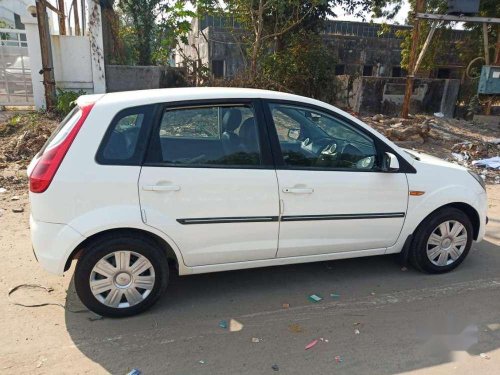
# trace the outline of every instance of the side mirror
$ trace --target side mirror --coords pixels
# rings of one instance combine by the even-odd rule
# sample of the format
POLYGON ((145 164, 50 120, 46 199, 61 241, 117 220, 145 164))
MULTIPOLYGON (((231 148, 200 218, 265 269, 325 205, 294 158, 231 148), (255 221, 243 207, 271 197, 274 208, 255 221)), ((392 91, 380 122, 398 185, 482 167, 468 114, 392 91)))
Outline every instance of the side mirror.
POLYGON ((288 138, 292 139, 293 140, 298 140, 300 136, 300 129, 289 129, 288 132, 288 138))
POLYGON ((382 170, 385 172, 395 172, 399 170, 399 162, 397 158, 394 154, 387 152, 385 154, 384 152, 384 157, 382 170))

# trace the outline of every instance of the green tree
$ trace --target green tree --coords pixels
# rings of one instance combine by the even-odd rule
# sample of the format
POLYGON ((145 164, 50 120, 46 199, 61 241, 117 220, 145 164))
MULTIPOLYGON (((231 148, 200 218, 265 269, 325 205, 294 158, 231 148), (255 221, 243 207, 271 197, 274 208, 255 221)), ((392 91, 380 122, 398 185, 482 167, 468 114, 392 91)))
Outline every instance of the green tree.
MULTIPOLYGON (((482 29, 482 23, 467 23, 464 25, 465 29, 470 31, 470 37, 453 42, 453 45, 450 49, 450 43, 452 43, 452 29, 456 23, 452 22, 440 24, 424 57, 421 67, 424 70, 432 70, 441 61, 446 61, 446 56, 450 51, 451 48, 455 49, 464 65, 468 64, 472 59, 478 56, 484 56, 482 29)), ((488 17, 497 17, 500 13, 500 1, 496 0, 480 0, 479 16, 488 17)), ((412 45, 411 34, 411 30, 397 32, 400 36, 404 37, 402 44, 402 66, 408 68, 410 50, 412 45)), ((447 8, 447 0, 426 0, 426 12, 438 14, 446 14, 447 8)), ((419 51, 422 47, 430 29, 430 21, 421 21, 421 31, 419 39, 419 51)), ((494 46, 498 33, 498 27, 489 26, 488 35, 490 46, 494 46)), ((411 24, 414 22, 413 11, 415 7, 415 0, 410 0, 410 12, 408 16, 407 23, 411 24)))
POLYGON ((137 65, 150 65, 156 61, 164 63, 168 57, 167 57, 176 42, 178 37, 184 35, 189 31, 190 25, 188 18, 196 16, 194 12, 186 9, 187 0, 119 0, 118 5, 123 12, 126 20, 130 20, 130 24, 134 34, 133 43, 133 47, 137 54, 137 65))
POLYGON ((385 15, 389 17, 395 14, 401 5, 402 0, 272 0, 203 0, 198 2, 203 11, 210 9, 223 15, 231 15, 249 32, 243 35, 243 41, 246 45, 250 64, 250 76, 255 78, 259 68, 259 61, 268 54, 270 50, 281 49, 285 38, 302 29, 320 30, 323 22, 328 15, 334 16, 332 8, 339 5, 352 14, 364 14, 368 12, 373 12, 379 15, 385 15))
POLYGON ((335 62, 336 58, 330 49, 324 47, 321 36, 314 32, 310 31, 301 31, 288 38, 286 46, 282 49, 267 56, 262 63, 262 74, 267 80, 271 81, 278 82, 288 90, 298 94, 322 100, 328 102, 333 102, 337 92, 337 80, 335 74, 335 62))

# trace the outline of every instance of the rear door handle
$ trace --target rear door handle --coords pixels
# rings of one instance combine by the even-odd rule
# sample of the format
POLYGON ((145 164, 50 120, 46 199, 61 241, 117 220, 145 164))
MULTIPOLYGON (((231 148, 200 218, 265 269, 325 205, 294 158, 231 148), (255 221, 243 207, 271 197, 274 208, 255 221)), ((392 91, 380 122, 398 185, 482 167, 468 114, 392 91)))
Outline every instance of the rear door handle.
POLYGON ((159 191, 157 192, 166 191, 178 191, 181 189, 180 186, 176 185, 144 185, 143 187, 142 185, 142 190, 147 191, 159 191))
POLYGON ((283 192, 285 193, 302 194, 310 194, 314 192, 314 189, 312 188, 283 188, 283 192))

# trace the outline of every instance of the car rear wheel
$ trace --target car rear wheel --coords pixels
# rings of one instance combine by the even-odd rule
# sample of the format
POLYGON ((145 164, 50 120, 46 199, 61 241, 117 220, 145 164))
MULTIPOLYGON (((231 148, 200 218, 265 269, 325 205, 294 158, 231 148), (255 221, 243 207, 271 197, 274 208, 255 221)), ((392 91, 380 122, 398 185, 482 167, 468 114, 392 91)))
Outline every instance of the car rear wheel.
POLYGON ((415 234, 415 238, 411 251, 411 260, 413 265, 419 270, 430 273, 442 273, 450 271, 457 267, 466 257, 471 247, 473 236, 473 230, 471 222, 467 215, 460 210, 450 207, 446 207, 430 215, 418 228, 415 234))
POLYGON ((83 304, 92 311, 100 315, 112 317, 123 317, 137 314, 151 307, 159 298, 166 288, 169 274, 167 259, 162 250, 157 248, 154 243, 142 238, 124 237, 120 238, 105 238, 90 245, 78 261, 75 273, 75 285, 76 291, 83 304))

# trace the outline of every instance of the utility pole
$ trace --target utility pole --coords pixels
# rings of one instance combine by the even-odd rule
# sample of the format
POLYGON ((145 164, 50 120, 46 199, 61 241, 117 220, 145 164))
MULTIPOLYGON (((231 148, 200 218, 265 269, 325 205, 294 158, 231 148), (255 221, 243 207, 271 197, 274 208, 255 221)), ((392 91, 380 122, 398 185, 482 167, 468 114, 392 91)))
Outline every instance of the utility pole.
POLYGON ((73 0, 73 8, 74 20, 75 28, 74 35, 76 36, 80 36, 81 32, 80 27, 79 17, 78 4, 77 0, 73 0))
POLYGON ((65 14, 65 9, 64 0, 58 0, 58 6, 59 14, 58 12, 59 30, 59 34, 62 35, 66 35, 66 31, 65 14))
MULTIPOLYGON (((409 62, 408 69, 408 73, 406 79, 405 95, 404 98, 401 116, 404 118, 408 118, 411 97, 413 90, 413 84, 414 76, 416 73, 415 68, 418 45, 419 44, 420 24, 421 20, 415 16, 414 23, 412 33, 412 44, 410 52, 409 62)), ((415 13, 420 13, 424 12, 425 4, 425 0, 416 0, 415 13)))
POLYGON ((56 100, 56 95, 51 46, 50 33, 48 20, 48 16, 44 0, 36 0, 36 5, 37 17, 40 41, 40 45, 42 61, 42 69, 39 73, 43 74, 43 83, 45 91, 46 106, 47 110, 51 110, 55 108, 56 100))

